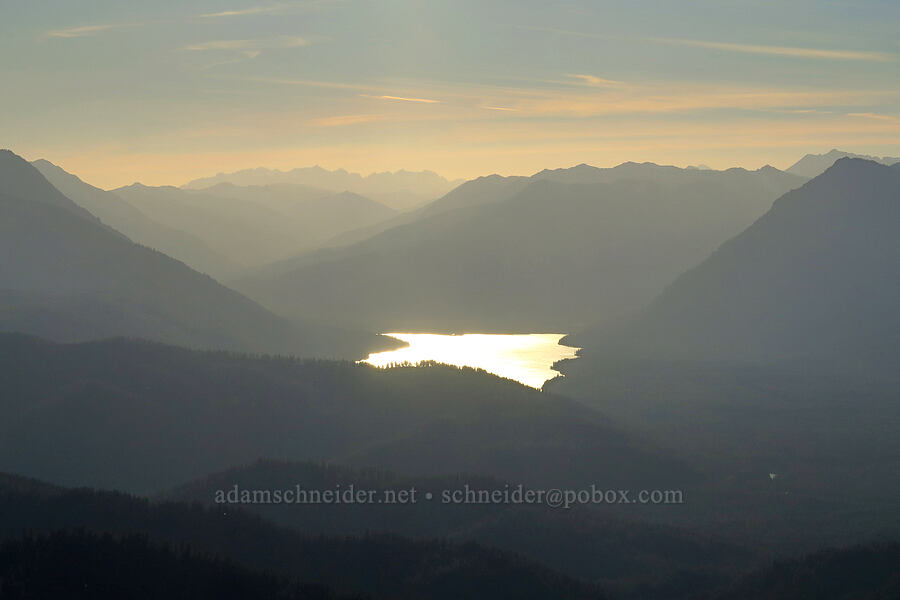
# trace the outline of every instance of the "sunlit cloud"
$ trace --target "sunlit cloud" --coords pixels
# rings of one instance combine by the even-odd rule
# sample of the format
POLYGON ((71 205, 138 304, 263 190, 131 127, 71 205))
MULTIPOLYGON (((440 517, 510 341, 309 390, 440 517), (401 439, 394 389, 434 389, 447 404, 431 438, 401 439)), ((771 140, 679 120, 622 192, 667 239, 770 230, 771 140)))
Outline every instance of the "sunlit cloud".
POLYGON ((827 110, 807 108, 798 108, 794 109, 765 109, 769 112, 788 114, 796 114, 800 115, 809 114, 826 115, 833 114, 833 111, 827 110))
POLYGON ((229 80, 353 91, 361 98, 400 102, 441 104, 444 112, 452 111, 454 118, 468 110, 506 112, 515 112, 524 117, 584 117, 632 114, 671 114, 705 110, 732 110, 773 112, 791 114, 829 114, 834 110, 855 112, 852 107, 867 108, 897 101, 900 97, 900 89, 834 89, 744 86, 731 84, 667 83, 638 83, 609 87, 602 97, 581 88, 594 86, 572 86, 566 81, 552 82, 558 87, 536 86, 498 86, 443 82, 403 82, 407 93, 402 96, 392 92, 391 86, 380 82, 343 82, 284 78, 222 77, 229 80))
POLYGON ((250 7, 242 9, 230 10, 199 15, 201 18, 214 18, 266 14, 276 12, 283 10, 284 7, 280 5, 274 6, 262 6, 250 7))
POLYGON ((359 115, 347 115, 324 117, 313 119, 310 124, 317 127, 336 127, 366 123, 384 120, 382 115, 363 114, 359 115))
POLYGON ((102 24, 98 25, 93 25, 73 27, 45 32, 42 37, 47 38, 72 38, 92 36, 97 35, 111 30, 134 26, 132 24, 102 24))
POLYGON ((848 61, 864 61, 887 62, 896 60, 897 56, 879 52, 855 51, 778 46, 747 44, 671 38, 646 38, 652 42, 663 44, 686 46, 734 52, 815 59, 843 60, 848 61))
POLYGON ((184 50, 195 51, 226 50, 247 50, 256 57, 261 49, 290 48, 295 48, 308 46, 311 42, 305 38, 297 36, 281 36, 268 39, 256 39, 216 40, 192 44, 185 46, 184 50))
POLYGON ((579 80, 582 83, 594 87, 619 87, 625 84, 623 82, 614 80, 606 79, 587 74, 567 74, 568 77, 579 80))
POLYGON ((889 62, 898 60, 897 55, 882 52, 829 49, 723 42, 695 39, 626 36, 576 31, 556 28, 535 26, 517 26, 519 29, 581 38, 632 41, 641 41, 658 44, 703 48, 731 52, 793 57, 811 59, 853 61, 889 62))
POLYGON ((439 100, 422 98, 408 97, 404 97, 389 95, 376 95, 360 94, 361 97, 385 100, 419 103, 426 103, 431 104, 440 102, 439 100))
POLYGON ((219 41, 212 41, 194 44, 186 46, 185 50, 197 51, 216 50, 232 50, 249 48, 252 43, 251 40, 221 40, 219 41))
POLYGON ((253 51, 246 51, 242 57, 212 62, 194 67, 194 68, 204 71, 214 69, 223 66, 243 63, 256 57, 250 55, 253 51))
POLYGON ((681 113, 701 110, 806 111, 824 109, 839 106, 871 106, 883 101, 897 101, 900 91, 890 90, 806 90, 751 88, 708 85, 684 85, 676 86, 656 85, 633 86, 626 90, 617 90, 605 95, 600 99, 591 95, 535 90, 519 97, 516 106, 523 113, 534 116, 572 116, 583 117, 619 114, 681 113))
POLYGON ((198 15, 198 17, 206 19, 261 15, 270 14, 277 14, 287 12, 294 10, 316 8, 324 5, 336 3, 339 0, 309 0, 305 2, 284 3, 267 5, 252 6, 240 9, 232 9, 198 15))
POLYGON ((224 95, 233 96, 256 96, 260 94, 257 91, 251 90, 218 89, 203 89, 202 92, 208 94, 224 95))
POLYGON ((847 113, 847 116, 852 117, 872 119, 888 121, 897 121, 898 117, 888 115, 880 114, 869 112, 853 112, 851 113, 847 113))

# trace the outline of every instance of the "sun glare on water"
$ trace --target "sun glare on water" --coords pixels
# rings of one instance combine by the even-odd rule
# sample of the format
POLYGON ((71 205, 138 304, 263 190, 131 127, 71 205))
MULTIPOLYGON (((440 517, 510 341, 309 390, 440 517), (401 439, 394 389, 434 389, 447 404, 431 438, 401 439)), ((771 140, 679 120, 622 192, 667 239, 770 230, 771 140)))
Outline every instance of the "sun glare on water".
POLYGON ((400 349, 370 354, 363 362, 379 367, 386 367, 392 364, 405 363, 417 364, 424 361, 434 361, 451 365, 479 368, 502 377, 516 380, 528 386, 540 389, 545 382, 560 374, 551 366, 559 360, 575 358, 578 348, 561 345, 560 341, 565 334, 525 334, 517 335, 495 334, 475 334, 453 335, 413 333, 386 333, 385 335, 407 342, 408 346, 400 349))

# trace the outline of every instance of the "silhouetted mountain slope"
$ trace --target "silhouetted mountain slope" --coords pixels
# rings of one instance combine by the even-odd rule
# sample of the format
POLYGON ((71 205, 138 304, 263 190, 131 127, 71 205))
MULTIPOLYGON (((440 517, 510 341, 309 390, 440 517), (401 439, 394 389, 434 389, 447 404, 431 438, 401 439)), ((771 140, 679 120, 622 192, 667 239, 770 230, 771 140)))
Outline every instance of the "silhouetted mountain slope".
POLYGON ((382 204, 349 192, 335 193, 307 186, 286 184, 240 187, 226 182, 203 190, 185 190, 173 187, 149 187, 137 184, 118 189, 116 193, 158 221, 189 232, 239 265, 252 266, 292 256, 315 248, 323 242, 346 231, 375 224, 391 217, 395 211, 382 204))
MULTIPOLYGON (((325 537, 304 535, 283 529, 234 508, 209 508, 179 503, 155 503, 118 493, 59 489, 49 493, 25 493, 0 487, 0 537, 16 539, 25 531, 38 534, 62 530, 80 530, 117 535, 143 534, 153 543, 164 542, 181 548, 184 544, 197 553, 212 555, 307 584, 303 589, 310 590, 309 584, 323 585, 344 593, 362 593, 375 598, 454 600, 461 598, 492 600, 515 599, 581 599, 606 597, 598 590, 548 569, 530 560, 472 543, 462 544, 428 540, 411 540, 389 535, 369 535, 362 537, 325 537)), ((119 564, 129 566, 133 553, 126 551, 119 564)), ((137 577, 153 572, 154 564, 146 564, 137 577)), ((19 566, 41 566, 41 562, 22 561, 19 566)), ((27 548, 7 546, 28 556, 27 548)), ((84 536, 59 536, 76 542, 84 536)), ((51 555, 58 547, 43 545, 51 555)), ((196 564, 202 573, 205 564, 196 564)), ((164 562, 168 556, 157 555, 164 562)))
POLYGON ((9 151, 0 154, 0 276, 0 293, 5 304, 0 314, 0 331, 38 332, 58 340, 82 340, 112 335, 145 337, 188 346, 331 356, 358 356, 377 343, 375 336, 350 334, 321 327, 299 327, 273 315, 250 300, 163 254, 133 243, 67 199, 32 166, 9 151))
POLYGON ((455 209, 489 204, 506 200, 512 197, 533 182, 537 177, 532 178, 519 176, 504 177, 497 175, 489 175, 465 182, 439 199, 422 208, 419 213, 424 216, 431 216, 455 209))
POLYGON ((90 185, 46 160, 37 160, 32 163, 49 182, 71 200, 111 227, 124 234, 136 243, 155 249, 176 259, 201 272, 220 278, 233 275, 237 267, 228 260, 215 252, 201 240, 181 230, 164 225, 152 220, 135 207, 113 193, 105 191, 90 185))
MULTIPOLYGON (((393 226, 403 225, 425 217, 437 215, 452 210, 501 202, 510 199, 535 181, 551 181, 559 183, 596 184, 627 180, 647 180, 679 186, 690 181, 708 181, 724 173, 736 179, 750 172, 737 168, 722 172, 709 171, 705 174, 692 176, 688 169, 646 163, 642 164, 627 162, 612 168, 599 168, 584 164, 567 169, 543 170, 529 177, 492 175, 477 178, 463 183, 442 197, 417 210, 402 214, 394 219, 336 237, 333 245, 347 245, 361 241, 393 226)), ((756 172, 766 196, 773 199, 791 187, 799 186, 805 178, 783 173, 771 167, 766 167, 756 172)))
POLYGON ((282 219, 280 213, 258 202, 221 197, 204 191, 189 191, 170 186, 152 187, 136 184, 114 190, 115 193, 157 221, 188 232, 202 240, 212 248, 243 267, 278 259, 287 248, 297 247, 298 242, 288 230, 274 225, 282 219))
POLYGON ((298 184, 336 192, 352 192, 377 200, 396 210, 408 210, 442 196, 462 182, 448 180, 430 171, 414 172, 405 171, 374 173, 364 176, 341 169, 331 171, 315 166, 287 171, 272 170, 263 168, 248 169, 228 174, 221 173, 213 177, 197 179, 182 187, 189 189, 202 189, 225 183, 241 186, 266 186, 274 184, 298 184))
POLYGON ((657 356, 773 362, 787 357, 812 358, 897 367, 900 344, 900 261, 900 166, 889 167, 858 159, 842 159, 822 175, 779 199, 768 213, 666 289, 644 313, 618 333, 575 336, 581 346, 608 348, 607 352, 657 356))
POLYGON ((418 218, 354 245, 303 256, 238 281, 235 286, 280 313, 396 331, 425 330, 471 330, 567 331, 603 318, 618 317, 650 301, 673 278, 708 255, 719 244, 743 229, 768 208, 772 200, 800 180, 771 168, 758 171, 697 172, 651 165, 624 165, 615 169, 575 168, 575 172, 541 173, 532 178, 485 178, 467 183, 421 211, 418 218))
MULTIPOLYGON (((307 535, 277 527, 234 507, 205 508, 196 504, 153 502, 113 492, 63 489, 44 485, 41 490, 25 490, 5 483, 19 478, 0 475, 0 572, 0 585, 27 580, 35 584, 50 582, 50 568, 58 582, 72 582, 76 568, 82 577, 103 585, 125 575, 123 584, 165 574, 186 585, 214 585, 217 578, 232 578, 235 587, 253 583, 265 589, 281 588, 328 598, 325 586, 341 593, 365 593, 366 597, 435 600, 465 598, 491 600, 605 598, 605 593, 523 558, 474 543, 406 539, 398 536, 368 534, 361 537, 326 537, 307 535), (100 566, 107 565, 112 572, 104 580, 100 566), (22 542, 22 531, 31 536, 22 542), (303 582, 299 587, 285 580, 303 582), (249 570, 264 569, 267 575, 249 570)), ((739 580, 719 593, 704 592, 710 572, 705 561, 660 587, 654 585, 655 567, 648 566, 640 585, 614 597, 710 600, 823 598, 877 600, 894 599, 897 586, 897 545, 884 543, 816 553, 799 559, 784 560, 739 580)), ((145 590, 168 584, 147 582, 145 590)), ((636 552, 634 546, 624 546, 622 553, 636 552)))
MULTIPOLYGON (((498 175, 491 175, 462 183, 444 196, 415 209, 406 211, 390 219, 371 225, 351 230, 335 236, 323 244, 323 248, 335 248, 352 245, 366 240, 391 229, 405 225, 429 216, 433 216, 454 209, 485 204, 502 200, 510 197, 527 185, 530 180, 525 177, 502 177, 498 175)), ((312 262, 322 258, 317 255, 305 255, 291 259, 287 259, 264 270, 268 272, 282 274, 291 268, 312 262)))
POLYGON ((638 522, 642 511, 576 506, 563 510, 545 506, 518 504, 455 504, 442 502, 444 493, 466 490, 515 490, 517 486, 501 480, 471 475, 461 475, 411 478, 376 469, 356 469, 333 465, 259 460, 251 465, 229 469, 179 487, 165 496, 180 500, 214 504, 217 490, 287 490, 299 485, 306 490, 390 490, 417 489, 420 499, 430 492, 434 500, 401 506, 388 504, 241 505, 265 518, 312 534, 339 535, 358 535, 368 532, 389 532, 418 537, 439 537, 462 541, 475 541, 526 555, 570 576, 597 582, 610 589, 649 584, 647 570, 652 567, 655 581, 664 581, 703 564, 709 582, 722 581, 754 562, 755 553, 736 545, 673 528, 638 522))
POLYGON ((567 377, 555 381, 548 389, 586 401, 625 426, 678 447, 708 471, 730 479, 731 497, 722 491, 711 500, 720 514, 743 514, 741 526, 767 532, 789 528, 798 539, 813 530, 831 544, 860 540, 855 534, 897 531, 900 457, 897 363, 900 344, 900 241, 896 234, 900 220, 900 169, 857 159, 841 159, 827 172, 777 200, 768 213, 694 269, 682 276, 632 321, 577 334, 569 342, 584 347, 581 358, 560 367, 567 377), (769 489, 777 517, 757 520, 762 502, 747 502, 751 495, 769 489))
POLYGON ((706 474, 705 483, 690 492, 690 510, 670 511, 664 515, 680 526, 774 545, 789 552, 806 552, 824 545, 846 545, 885 534, 900 535, 900 437, 900 409, 896 401, 900 378, 896 373, 875 375, 829 363, 787 361, 774 365, 761 366, 712 361, 627 359, 595 349, 562 367, 567 376, 554 381, 548 389, 581 399, 633 433, 675 448, 706 474))
POLYGON ((294 237, 308 248, 315 248, 328 240, 345 232, 376 225, 394 216, 397 212, 381 203, 352 192, 333 192, 295 184, 275 184, 263 186, 240 186, 224 183, 208 188, 203 191, 223 197, 259 203, 279 213, 283 218, 281 222, 271 224, 273 228, 287 228, 294 237))
POLYGON ((24 494, 34 494, 47 495, 59 493, 63 489, 58 486, 35 479, 7 473, 0 473, 0 491, 5 494, 13 493, 24 494))
POLYGON ((778 561, 770 567, 747 577, 725 592, 707 597, 718 600, 889 600, 900 598, 900 543, 873 543, 849 548, 825 550, 796 559, 778 561))
POLYGON ((16 335, 0 336, 0 371, 3 375, 0 396, 0 469, 71 484, 87 484, 131 490, 161 489, 231 465, 247 463, 261 456, 298 460, 329 460, 384 467, 414 474, 479 472, 529 484, 635 486, 678 485, 697 477, 677 460, 615 429, 596 413, 579 404, 474 370, 440 366, 383 370, 350 363, 263 358, 197 352, 145 342, 113 341, 63 346, 16 335))
POLYGON ((769 166, 751 172, 740 168, 734 168, 723 171, 699 171, 649 163, 626 162, 611 168, 601 168, 583 164, 569 168, 545 169, 529 177, 505 177, 494 175, 478 178, 459 186, 445 196, 422 209, 423 213, 431 215, 453 209, 499 202, 509 199, 535 181, 550 181, 558 183, 579 184, 585 185, 629 181, 653 182, 672 186, 677 189, 690 184, 717 182, 721 185, 758 186, 760 193, 773 200, 786 191, 800 185, 807 178, 783 172, 769 166))
POLYGON ((57 532, 43 536, 30 536, 0 544, 0 595, 7 600, 48 600, 62 598, 118 599, 127 598, 151 600, 190 599, 242 599, 277 598, 287 600, 332 600, 341 597, 320 586, 302 586, 285 579, 240 567, 232 563, 195 554, 187 550, 149 542, 147 537, 140 535, 111 536, 78 532, 57 532))
POLYGON ((98 218, 66 197, 58 190, 48 183, 38 170, 9 150, 0 150, 0 193, 11 198, 23 198, 28 197, 31 201, 59 209, 93 223, 99 223, 98 218))
POLYGON ((796 163, 787 169, 787 172, 810 178, 820 175, 833 165, 838 160, 842 158, 856 158, 878 162, 885 165, 891 165, 896 163, 900 163, 900 157, 880 157, 856 154, 835 149, 833 149, 825 154, 807 154, 796 163))

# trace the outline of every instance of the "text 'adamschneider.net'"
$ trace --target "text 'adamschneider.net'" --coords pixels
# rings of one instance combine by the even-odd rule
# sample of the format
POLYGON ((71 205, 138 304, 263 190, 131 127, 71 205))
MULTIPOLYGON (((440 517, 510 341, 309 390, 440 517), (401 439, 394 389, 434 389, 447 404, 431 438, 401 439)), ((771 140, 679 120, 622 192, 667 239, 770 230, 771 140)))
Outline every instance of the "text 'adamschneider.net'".
POLYGON ((307 489, 298 484, 292 488, 270 489, 248 489, 235 485, 230 488, 215 490, 214 499, 216 504, 309 505, 366 505, 370 504, 411 505, 423 502, 450 505, 542 505, 552 508, 567 509, 577 505, 626 504, 661 505, 684 504, 684 494, 682 490, 647 490, 603 489, 594 485, 580 489, 530 489, 522 485, 491 489, 479 489, 466 485, 453 489, 445 489, 437 492, 423 491, 414 487, 376 490, 358 488, 353 484, 322 489, 307 489))

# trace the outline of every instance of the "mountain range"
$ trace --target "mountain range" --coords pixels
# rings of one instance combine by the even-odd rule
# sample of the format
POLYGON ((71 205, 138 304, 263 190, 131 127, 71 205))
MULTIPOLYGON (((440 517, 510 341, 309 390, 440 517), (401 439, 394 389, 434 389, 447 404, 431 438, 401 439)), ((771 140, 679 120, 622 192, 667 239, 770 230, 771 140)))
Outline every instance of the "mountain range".
POLYGON ((804 179, 769 167, 752 172, 740 169, 718 172, 626 163, 610 170, 583 165, 570 169, 541 172, 529 178, 492 176, 467 182, 419 211, 402 215, 390 227, 354 244, 305 254, 258 270, 232 283, 239 289, 282 315, 387 331, 571 331, 602 319, 621 317, 649 302, 664 286, 764 213, 779 195, 803 183, 804 179))
POLYGON ((824 154, 808 154, 787 169, 787 172, 810 178, 815 177, 823 173, 837 161, 842 158, 857 158, 876 162, 889 166, 893 164, 900 163, 900 157, 881 157, 856 154, 836 149, 833 149, 824 154))
POLYGON ((450 181, 431 171, 414 172, 403 170, 392 172, 373 173, 366 176, 340 169, 331 171, 318 166, 283 171, 261 168, 243 170, 194 180, 182 186, 187 189, 202 189, 225 183, 241 186, 264 186, 276 184, 296 184, 314 187, 335 192, 353 192, 377 200, 397 210, 409 210, 442 196, 463 181, 450 181))
POLYGON ((136 184, 114 190, 115 194, 160 223, 184 231, 200 240, 233 263, 245 269, 314 249, 331 238, 347 231, 378 223, 393 216, 395 211, 380 203, 350 192, 336 193, 303 185, 283 184, 260 186, 240 186, 224 183, 202 190, 186 190, 174 187, 152 187, 136 184))
POLYGON ((100 189, 84 182, 76 176, 43 159, 31 162, 33 166, 58 190, 69 199, 89 212, 105 224, 125 235, 134 242, 159 251, 186 264, 199 271, 217 278, 232 276, 237 272, 237 266, 222 255, 216 252, 200 239, 177 228, 167 226, 155 221, 114 193, 100 189))
POLYGON ((840 524, 833 533, 839 536, 871 527, 896 529, 897 465, 900 412, 896 404, 900 339, 900 249, 896 233, 900 224, 900 165, 887 166, 860 159, 842 158, 821 175, 779 198, 768 212, 666 288, 649 306, 623 321, 604 323, 571 336, 567 343, 582 347, 579 358, 557 366, 565 374, 544 389, 578 399, 599 410, 630 431, 677 446, 698 469, 720 473, 743 489, 770 490, 784 521, 764 528, 753 525, 752 506, 720 489, 715 502, 726 512, 742 512, 747 534, 789 528, 795 540, 814 528, 840 524))
POLYGON ((164 254, 134 243, 67 198, 48 182, 34 166, 7 150, 0 152, 0 298, 0 330, 32 333, 61 341, 84 340, 115 336, 145 337, 193 347, 330 356, 358 356, 370 348, 383 345, 375 336, 312 325, 302 326, 276 316, 249 299, 164 254))
POLYGON ((224 580, 248 596, 418 598, 603 598, 681 600, 764 598, 893 598, 897 589, 897 544, 868 544, 760 566, 761 560, 900 533, 896 389, 900 340, 900 165, 839 156, 810 180, 805 175, 840 151, 801 160, 795 174, 772 169, 719 171, 629 163, 607 170, 583 165, 520 177, 490 176, 463 183, 433 202, 402 212, 332 181, 353 181, 371 191, 441 186, 429 173, 362 177, 313 169, 284 173, 257 171, 183 188, 134 186, 103 192, 44 160, 31 164, 4 150, 0 163, 0 596, 23 597, 127 594, 220 594, 224 580), (569 330, 582 356, 557 366, 564 374, 540 391, 472 369, 428 363, 388 368, 301 356, 357 358, 385 343, 365 330, 569 330), (468 485, 483 488, 679 490, 685 501, 672 504, 617 504, 560 508, 498 504, 387 506, 222 506, 209 499, 228 486, 335 488, 352 484, 381 491, 397 487, 432 492, 468 485), (63 489, 22 475, 71 486, 96 486, 152 495, 152 500, 119 493, 63 489), (217 282, 212 276, 235 282, 250 298, 217 282), (317 177, 322 186, 287 180, 317 177))
MULTIPOLYGON (((607 341, 618 355, 632 352, 648 356, 751 361, 772 363, 789 359, 815 359, 896 366, 900 335, 900 239, 896 234, 900 224, 900 165, 888 166, 860 159, 841 158, 823 174, 778 199, 764 216, 671 284, 652 304, 607 341)), ((603 345, 603 341, 584 335, 575 337, 587 346, 603 345)))

